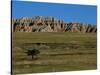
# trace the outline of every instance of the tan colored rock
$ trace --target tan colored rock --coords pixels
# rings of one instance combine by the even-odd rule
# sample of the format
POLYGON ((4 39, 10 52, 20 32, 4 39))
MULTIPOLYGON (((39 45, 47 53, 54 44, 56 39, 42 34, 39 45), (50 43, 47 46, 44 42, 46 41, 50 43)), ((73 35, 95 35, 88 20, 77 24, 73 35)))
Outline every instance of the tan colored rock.
POLYGON ((88 32, 97 32, 97 27, 95 26, 90 25, 86 25, 79 23, 66 23, 62 20, 58 20, 53 17, 45 17, 41 16, 37 16, 35 17, 30 18, 26 17, 23 17, 19 19, 12 19, 12 31, 17 32, 85 32, 83 33, 88 32))

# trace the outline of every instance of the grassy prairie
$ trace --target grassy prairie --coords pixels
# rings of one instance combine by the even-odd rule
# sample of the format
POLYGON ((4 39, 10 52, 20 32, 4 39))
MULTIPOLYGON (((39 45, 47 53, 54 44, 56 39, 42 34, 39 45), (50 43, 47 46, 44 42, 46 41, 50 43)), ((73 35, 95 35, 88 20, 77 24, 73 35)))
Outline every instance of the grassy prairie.
POLYGON ((29 32, 30 33, 22 32, 15 32, 17 33, 13 33, 13 41, 14 45, 16 43, 38 43, 36 42, 43 43, 67 43, 71 42, 76 43, 96 43, 96 33, 64 33, 66 32, 62 33, 63 32, 59 33, 54 32, 56 33, 52 32, 54 33, 49 32, 51 33, 47 32, 42 33, 44 32, 35 32, 31 33, 29 32))
MULTIPOLYGON (((14 74, 31 73, 49 72, 66 71, 86 70, 96 69, 97 67, 96 53, 97 54, 96 48, 96 44, 97 40, 96 33, 64 33, 44 32, 34 32, 30 33, 20 32, 14 32, 12 38, 13 36, 13 41, 12 39, 13 44, 12 48, 12 52, 13 58, 12 56, 13 65, 12 63, 13 68, 13 72, 14 74), (23 52, 26 51, 22 48, 21 48, 25 43, 29 44, 34 43, 56 43, 54 44, 60 43, 64 44, 68 47, 64 48, 58 48, 60 47, 53 49, 52 48, 46 49, 40 49, 40 53, 37 60, 30 60, 28 56, 23 52)), ((55 46, 57 46, 56 44, 55 46)))

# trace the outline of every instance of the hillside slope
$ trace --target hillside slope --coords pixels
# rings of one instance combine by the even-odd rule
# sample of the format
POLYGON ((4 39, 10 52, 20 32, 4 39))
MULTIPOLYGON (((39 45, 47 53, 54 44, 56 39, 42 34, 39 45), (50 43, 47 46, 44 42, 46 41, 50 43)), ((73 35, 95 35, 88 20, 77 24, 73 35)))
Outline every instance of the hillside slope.
POLYGON ((13 28, 12 28, 14 32, 97 32, 97 28, 96 25, 87 24, 86 26, 86 24, 78 23, 72 23, 74 22, 70 23, 67 23, 62 20, 58 20, 53 17, 48 17, 38 16, 34 16, 36 17, 27 18, 29 17, 24 17, 17 19, 12 19, 12 24, 13 28))

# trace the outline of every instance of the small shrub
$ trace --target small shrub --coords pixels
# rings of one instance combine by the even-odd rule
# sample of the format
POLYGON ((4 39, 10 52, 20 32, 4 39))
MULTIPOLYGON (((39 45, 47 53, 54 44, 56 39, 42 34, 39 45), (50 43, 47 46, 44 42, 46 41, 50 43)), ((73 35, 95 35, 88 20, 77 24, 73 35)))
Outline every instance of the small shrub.
POLYGON ((28 51, 24 53, 27 53, 27 55, 32 57, 32 59, 36 59, 34 58, 38 56, 37 55, 41 52, 40 51, 36 49, 31 49, 33 50, 26 50, 28 51))

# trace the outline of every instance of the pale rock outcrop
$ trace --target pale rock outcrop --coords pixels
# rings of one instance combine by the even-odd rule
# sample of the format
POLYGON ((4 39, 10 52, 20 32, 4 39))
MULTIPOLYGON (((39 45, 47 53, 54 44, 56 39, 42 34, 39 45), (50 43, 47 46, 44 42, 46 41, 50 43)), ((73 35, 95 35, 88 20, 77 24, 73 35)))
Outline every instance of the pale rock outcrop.
POLYGON ((13 18, 15 19, 12 19, 12 31, 15 32, 81 32, 85 33, 88 32, 86 33, 93 32, 93 33, 97 32, 97 28, 96 25, 87 24, 77 23, 71 22, 73 23, 67 23, 62 20, 58 20, 53 17, 48 17, 38 16, 34 16, 36 17, 27 18, 29 17, 24 17, 17 19, 13 18))

